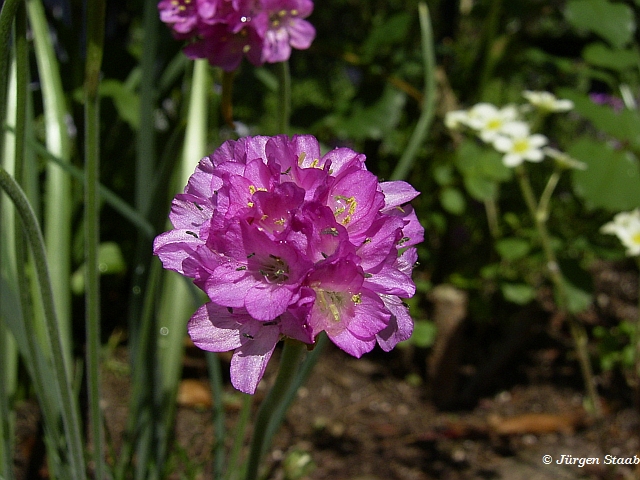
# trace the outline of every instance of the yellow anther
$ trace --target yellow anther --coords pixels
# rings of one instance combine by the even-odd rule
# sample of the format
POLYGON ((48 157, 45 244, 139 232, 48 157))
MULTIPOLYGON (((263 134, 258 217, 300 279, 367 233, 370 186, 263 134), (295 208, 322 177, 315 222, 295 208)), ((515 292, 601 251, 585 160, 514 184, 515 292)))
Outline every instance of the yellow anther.
POLYGON ((351 298, 352 302, 357 305, 358 304, 359 304, 362 302, 360 294, 353 294, 351 298))

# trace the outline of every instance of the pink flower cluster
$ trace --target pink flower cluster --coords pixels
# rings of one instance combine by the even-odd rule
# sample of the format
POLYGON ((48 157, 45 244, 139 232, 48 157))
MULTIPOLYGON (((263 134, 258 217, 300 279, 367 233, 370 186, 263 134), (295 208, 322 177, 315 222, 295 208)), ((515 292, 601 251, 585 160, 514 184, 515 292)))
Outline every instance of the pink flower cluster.
POLYGON ((286 61, 290 56, 292 49, 308 49, 315 36, 315 28, 304 19, 310 15, 313 9, 313 2, 309 0, 161 0, 158 5, 161 20, 172 28, 174 36, 179 39, 190 40, 184 51, 191 58, 206 58, 211 65, 219 66, 228 72, 236 69, 245 55, 253 65, 286 61))
POLYGON ((340 348, 357 358, 372 350, 377 343, 385 352, 410 336, 414 324, 402 299, 412 297, 416 290, 411 275, 417 256, 415 245, 423 240, 424 231, 408 202, 420 193, 403 181, 380 182, 365 166, 365 156, 346 148, 337 148, 322 156, 316 138, 308 135, 290 137, 282 135, 273 137, 248 137, 226 142, 211 155, 202 159, 183 192, 173 200, 170 216, 174 229, 157 236, 153 250, 167 268, 191 278, 212 300, 200 308, 189 321, 188 330, 193 342, 202 349, 218 352, 234 350, 231 363, 231 380, 236 388, 249 394, 255 391, 277 342, 284 336, 312 345, 322 330, 340 348))

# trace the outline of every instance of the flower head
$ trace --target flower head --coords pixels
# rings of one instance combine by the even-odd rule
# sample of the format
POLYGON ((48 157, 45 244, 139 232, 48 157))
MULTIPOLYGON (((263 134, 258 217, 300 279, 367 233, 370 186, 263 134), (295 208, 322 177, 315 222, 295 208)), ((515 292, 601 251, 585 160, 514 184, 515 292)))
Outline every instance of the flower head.
POLYGON ((636 209, 630 212, 622 212, 615 215, 613 221, 606 223, 601 229, 601 233, 613 234, 618 237, 627 250, 626 253, 629 256, 636 256, 640 255, 640 209, 636 209))
POLYGON ((226 142, 211 155, 202 159, 182 194, 175 196, 170 217, 174 229, 158 236, 154 242, 154 251, 165 267, 191 278, 208 296, 210 301, 198 310, 189 322, 188 329, 195 344, 209 351, 234 351, 231 367, 232 384, 243 392, 254 392, 277 342, 284 336, 311 344, 322 331, 340 348, 357 357, 369 351, 378 343, 386 352, 411 335, 412 321, 401 299, 411 297, 416 290, 410 274, 417 259, 415 245, 423 240, 424 232, 413 210, 407 203, 419 194, 410 185, 401 181, 379 183, 376 177, 366 169, 364 156, 346 148, 335 149, 322 156, 317 140, 311 136, 248 137, 226 142))
POLYGON ((538 134, 531 134, 527 123, 523 122, 512 122, 503 129, 502 134, 497 136, 493 142, 494 148, 500 152, 505 153, 503 160, 504 165, 510 167, 515 167, 519 165, 524 161, 539 162, 543 160, 544 154, 541 148, 548 143, 548 139, 544 135, 538 134))
POLYGON ((500 109, 493 105, 488 103, 480 103, 475 105, 469 110, 466 124, 477 132, 478 136, 485 142, 490 143, 494 141, 497 136, 501 134, 506 126, 518 119, 518 112, 515 106, 511 105, 506 106, 500 109))
POLYGON ((525 90, 522 95, 529 103, 539 109, 548 112, 564 112, 573 109, 574 104, 571 100, 565 99, 559 99, 551 93, 546 91, 535 91, 525 90))
POLYGON ((308 49, 315 36, 315 28, 305 20, 313 11, 313 2, 309 0, 161 0, 158 5, 161 20, 169 26, 177 39, 191 40, 185 48, 185 54, 191 58, 206 58, 210 64, 218 66, 227 71, 235 70, 245 56, 253 65, 261 65, 266 62, 271 63, 286 61, 290 56, 292 48, 299 49, 308 49))

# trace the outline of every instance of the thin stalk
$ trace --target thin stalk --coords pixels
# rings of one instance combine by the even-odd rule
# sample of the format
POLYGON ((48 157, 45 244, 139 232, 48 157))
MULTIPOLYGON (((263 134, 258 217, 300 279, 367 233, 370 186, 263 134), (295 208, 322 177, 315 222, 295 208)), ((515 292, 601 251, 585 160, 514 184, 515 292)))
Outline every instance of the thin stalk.
POLYGON ((495 47, 495 40, 498 30, 502 7, 502 0, 491 0, 488 20, 484 22, 485 27, 479 48, 484 50, 478 53, 482 56, 479 58, 480 64, 475 63, 475 67, 480 66, 481 70, 480 75, 479 91, 482 96, 497 62, 494 51, 492 51, 495 47))
MULTIPOLYGON (((157 377, 149 372, 154 372, 157 367, 155 363, 156 357, 156 346, 154 333, 156 329, 155 315, 153 315, 155 300, 161 273, 161 265, 157 262, 153 262, 150 269, 147 287, 147 292, 139 320, 140 324, 139 340, 135 350, 130 352, 131 358, 130 362, 133 366, 132 373, 132 386, 130 407, 125 430, 125 440, 119 454, 114 477, 119 480, 127 478, 126 469, 132 463, 134 448, 137 452, 137 459, 138 465, 147 466, 146 458, 150 455, 149 449, 143 448, 141 438, 152 436, 152 417, 150 412, 154 410, 153 397, 157 377)), ((144 479, 144 472, 136 477, 144 479)))
MULTIPOLYGON (((229 456, 226 480, 234 480, 241 477, 244 472, 243 470, 246 465, 240 464, 239 459, 246 434, 246 429, 250 416, 253 399, 253 395, 243 394, 242 399, 242 405, 236 424, 233 445, 229 456)), ((217 480, 218 476, 213 479, 217 480)))
POLYGON ((423 143, 434 116, 436 99, 435 56, 433 40, 433 33, 428 8, 426 3, 419 3, 418 8, 419 18, 421 29, 421 41, 423 62, 424 92, 422 106, 422 111, 415 128, 403 153, 391 176, 391 180, 401 180, 406 178, 414 163, 417 155, 418 150, 423 143))
POLYGON ((291 404, 295 399, 299 388, 304 384, 311 373, 321 354, 328 342, 328 337, 323 332, 318 338, 314 349, 306 357, 303 361, 294 379, 280 405, 272 415, 265 437, 265 445, 269 445, 273 437, 278 431, 291 404))
POLYGON ((547 220, 550 209, 550 200, 552 195, 555 190, 559 181, 561 175, 560 171, 556 169, 551 175, 540 197, 538 208, 538 216, 545 221, 547 220))
MULTIPOLYGON (((69 287, 71 276, 71 237, 72 207, 71 182, 67 175, 57 166, 49 164, 47 169, 44 223, 45 239, 55 301, 61 330, 63 350, 66 360, 66 365, 71 366, 72 349, 71 332, 71 292, 69 287)), ((71 145, 66 122, 68 115, 65 96, 59 71, 59 67, 53 47, 44 9, 40 0, 27 0, 26 5, 34 41, 35 54, 42 91, 47 149, 66 162, 70 162, 71 145)))
MULTIPOLYGON (((638 310, 636 322, 631 341, 634 349, 633 352, 633 360, 634 370, 633 375, 634 383, 634 392, 636 407, 640 412, 640 276, 638 282, 638 310)), ((636 257, 636 263, 640 272, 640 257, 636 257)))
POLYGON ((291 81, 290 70, 288 61, 283 61, 278 64, 278 104, 279 108, 278 113, 278 133, 283 134, 288 134, 291 108, 291 81))
POLYGON ((214 458, 213 479, 222 479, 225 466, 225 453, 224 444, 226 433, 224 419, 225 421, 223 398, 223 383, 219 356, 214 352, 206 352, 206 357, 211 387, 212 391, 213 404, 212 412, 214 428, 215 441, 213 449, 214 458))
POLYGON ((548 211, 541 212, 536 202, 531 185, 523 165, 516 167, 516 173, 525 202, 533 219, 545 256, 547 271, 555 289, 557 306, 560 312, 567 317, 572 337, 574 342, 583 379, 593 414, 597 418, 601 418, 602 414, 600 403, 596 388, 588 351, 588 337, 584 327, 568 310, 568 298, 564 278, 551 245, 551 241, 546 224, 546 220, 548 216, 548 211))
POLYGON ((144 1, 143 22, 144 38, 142 55, 140 63, 142 79, 140 86, 140 128, 137 134, 137 147, 135 203, 136 209, 143 212, 147 211, 148 206, 152 196, 149 179, 153 178, 156 157, 155 144, 154 116, 157 93, 155 84, 158 41, 158 26, 159 22, 156 3, 152 1, 144 1))
MULTIPOLYGON (((142 56, 140 61, 141 79, 139 91, 140 99, 140 122, 141 128, 137 131, 136 146, 135 177, 135 189, 134 208, 148 219, 153 192, 152 188, 156 162, 154 115, 157 97, 156 82, 156 74, 159 21, 156 1, 143 1, 143 25, 144 36, 142 56)), ((131 294, 128 316, 129 342, 132 358, 136 356, 137 345, 144 341, 139 337, 141 312, 146 288, 150 258, 150 240, 139 234, 134 257, 131 294)))
MULTIPOLYGON (((0 43, 3 47, 0 50, 0 123, 4 123, 6 117, 8 86, 9 73, 11 61, 11 49, 7 47, 11 44, 12 26, 18 7, 25 0, 5 0, 0 9, 0 43)), ((3 155, 4 149, 4 135, 0 135, 0 155, 3 155)))
POLYGON ((235 127, 233 120, 233 81, 236 71, 228 72, 223 70, 222 77, 221 111, 223 119, 228 127, 234 129, 235 127))
POLYGON ((280 362, 279 369, 275 383, 259 409, 255 423, 245 479, 250 480, 257 480, 261 460, 268 446, 266 441, 268 429, 273 414, 285 399, 290 387, 294 381, 302 359, 306 351, 306 345, 296 340, 285 339, 280 362))
POLYGON ((92 459, 95 466, 95 477, 100 480, 106 478, 106 467, 104 459, 104 434, 100 401, 101 397, 100 380, 100 334, 101 330, 100 305, 100 274, 98 266, 100 202, 99 201, 100 132, 99 98, 98 93, 104 41, 105 0, 95 0, 87 4, 87 55, 85 67, 85 97, 84 102, 85 124, 85 177, 84 208, 86 284, 85 299, 86 311, 85 324, 87 340, 86 355, 89 420, 93 451, 92 459))
POLYGON ((0 368, 0 457, 0 477, 6 480, 14 480, 14 475, 13 458, 15 437, 14 436, 15 413, 12 408, 13 398, 15 394, 16 380, 15 373, 17 366, 17 351, 12 338, 4 323, 0 322, 0 354, 2 361, 0 368))
POLYGON ((7 194, 12 201, 21 219, 25 232, 26 239, 32 251, 36 275, 41 293, 41 298, 46 319, 49 341, 51 347, 56 389, 54 393, 57 397, 62 410, 62 421, 65 432, 72 475, 74 479, 86 479, 86 473, 83 452, 83 443, 81 439, 79 414, 76 401, 73 395, 69 373, 71 367, 66 365, 66 357, 64 356, 60 330, 55 309, 43 238, 36 218, 23 191, 15 181, 4 169, 0 167, 0 186, 7 194))
POLYGON ((501 235, 501 231, 498 219, 498 207, 496 201, 493 199, 485 199, 484 202, 485 210, 487 217, 487 221, 489 228, 490 233, 493 239, 498 239, 501 235))

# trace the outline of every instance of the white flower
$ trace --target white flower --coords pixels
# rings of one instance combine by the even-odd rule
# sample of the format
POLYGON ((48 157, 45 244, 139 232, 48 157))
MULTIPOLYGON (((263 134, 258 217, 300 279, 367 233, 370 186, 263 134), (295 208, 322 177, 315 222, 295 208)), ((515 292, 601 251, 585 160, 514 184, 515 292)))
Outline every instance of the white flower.
POLYGON ((640 208, 630 212, 622 212, 615 215, 613 220, 601 227, 601 233, 615 234, 626 248, 628 256, 636 256, 640 255, 640 208))
POLYGON ((557 99, 557 97, 551 93, 546 91, 533 91, 525 90, 522 95, 528 100, 530 104, 542 110, 550 112, 561 112, 573 109, 574 105, 572 101, 567 99, 557 99))
POLYGON ((480 103, 473 106, 469 111, 467 124, 476 131, 482 140, 487 143, 493 142, 496 137, 501 134, 504 127, 518 118, 518 111, 515 106, 509 105, 499 109, 494 105, 487 103, 480 103))
POLYGON ((543 160, 544 154, 541 148, 548 143, 547 137, 540 134, 530 134, 530 129, 527 123, 518 121, 510 123, 503 128, 501 134, 495 138, 493 142, 494 148, 500 152, 505 153, 503 160, 504 165, 510 167, 516 167, 526 160, 533 162, 539 162, 543 160))
POLYGON ((468 124, 469 114, 468 110, 457 110, 453 111, 450 111, 445 114, 444 122, 446 127, 452 130, 456 130, 468 124))

